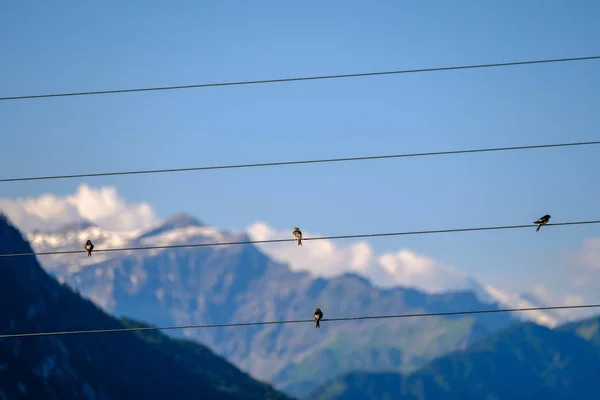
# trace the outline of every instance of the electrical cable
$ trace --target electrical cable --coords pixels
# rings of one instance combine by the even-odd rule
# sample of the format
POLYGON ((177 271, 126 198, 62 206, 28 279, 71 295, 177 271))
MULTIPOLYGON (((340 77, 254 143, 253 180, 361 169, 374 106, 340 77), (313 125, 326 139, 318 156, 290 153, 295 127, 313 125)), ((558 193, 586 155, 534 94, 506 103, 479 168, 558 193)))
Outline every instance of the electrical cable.
POLYGON ((347 78, 418 73, 458 70, 502 67, 513 66, 568 62, 600 59, 600 55, 596 56, 577 57, 554 59, 547 59, 523 61, 468 65, 401 70, 345 74, 285 78, 277 79, 269 79, 250 81, 239 81, 172 86, 108 90, 80 92, 56 93, 0 97, 0 101, 4 101, 47 98, 60 97, 83 96, 139 92, 160 91, 229 86, 248 85, 288 82, 347 78))
POLYGON ((336 158, 305 160, 288 161, 261 163, 212 166, 181 168, 127 171, 94 173, 74 174, 47 176, 40 176, 9 178, 0 179, 0 183, 6 182, 64 179, 68 179, 90 177, 101 177, 123 175, 169 173, 213 170, 242 168, 265 167, 306 164, 327 163, 373 160, 431 156, 450 155, 473 153, 493 152, 553 148, 596 145, 600 144, 600 141, 589 141, 587 142, 576 142, 505 147, 469 149, 429 152, 369 156, 336 158))
MULTIPOLYGON (((345 235, 308 238, 303 238, 302 241, 324 240, 333 240, 358 238, 398 236, 450 233, 482 231, 532 228, 538 225, 534 224, 526 225, 494 226, 485 227, 463 228, 415 231, 395 232, 363 234, 345 235)), ((155 246, 145 246, 121 248, 94 249, 92 253, 101 252, 130 251, 181 248, 206 247, 235 245, 258 244, 288 242, 296 242, 295 238, 293 239, 276 239, 248 241, 221 242, 155 246)), ((15 257, 36 256, 70 254, 78 254, 84 252, 83 248, 82 250, 72 250, 41 252, 0 254, 0 258, 5 257, 15 257)), ((589 221, 568 222, 545 224, 543 227, 577 225, 596 224, 600 223, 600 220, 591 220, 589 221)))
MULTIPOLYGON (((4 334, 0 335, 0 339, 66 335, 104 333, 131 332, 150 331, 192 329, 249 326, 300 323, 314 323, 314 319, 308 319, 304 320, 290 320, 217 324, 189 325, 185 325, 158 327, 151 326, 147 327, 120 328, 112 329, 102 329, 67 331, 41 332, 31 333, 4 334)), ((327 322, 382 319, 389 319, 446 316, 515 312, 537 311, 567 309, 575 309, 596 308, 600 307, 600 304, 590 304, 586 305, 554 306, 541 307, 519 308, 465 311, 409 314, 383 315, 321 319, 320 323, 327 322)))

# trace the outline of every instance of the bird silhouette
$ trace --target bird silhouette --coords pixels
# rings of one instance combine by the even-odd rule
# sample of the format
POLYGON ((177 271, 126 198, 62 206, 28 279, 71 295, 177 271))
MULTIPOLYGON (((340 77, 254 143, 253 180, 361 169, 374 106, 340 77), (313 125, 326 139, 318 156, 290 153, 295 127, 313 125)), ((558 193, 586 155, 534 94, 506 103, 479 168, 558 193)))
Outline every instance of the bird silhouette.
POLYGON ((314 319, 316 323, 316 328, 320 328, 320 321, 323 317, 323 314, 320 308, 316 308, 316 309, 313 315, 314 319))
POLYGON ((547 224, 551 217, 550 215, 546 215, 534 222, 534 223, 538 225, 536 232, 540 230, 541 226, 547 224))
POLYGON ((87 241, 84 247, 88 254, 88 257, 91 257, 92 250, 94 249, 94 245, 92 244, 91 240, 87 240, 87 241))
POLYGON ((302 233, 298 227, 295 227, 293 233, 294 237, 296 238, 298 242, 298 246, 302 246, 302 233))

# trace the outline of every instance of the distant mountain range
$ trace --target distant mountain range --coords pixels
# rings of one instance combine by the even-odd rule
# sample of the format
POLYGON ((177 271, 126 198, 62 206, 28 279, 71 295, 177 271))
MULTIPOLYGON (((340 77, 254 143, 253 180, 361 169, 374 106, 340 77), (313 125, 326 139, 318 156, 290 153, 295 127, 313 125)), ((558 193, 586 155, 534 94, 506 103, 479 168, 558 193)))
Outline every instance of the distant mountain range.
MULTIPOLYGON (((492 309, 498 309, 494 299, 503 298, 502 307, 535 306, 516 296, 510 296, 472 280, 468 284, 472 290, 433 295, 409 288, 380 289, 372 286, 369 281, 355 274, 346 274, 333 279, 314 278, 304 272, 294 272, 286 265, 273 261, 253 245, 242 245, 96 253, 86 258, 82 246, 89 237, 98 248, 106 248, 244 241, 249 239, 245 233, 226 232, 204 224, 195 218, 184 214, 177 214, 147 231, 112 233, 85 222, 63 227, 52 232, 34 232, 27 236, 36 251, 81 250, 83 255, 61 255, 44 256, 40 260, 46 269, 109 312, 149 322, 158 326, 173 325, 242 322, 310 318, 316 306, 322 307, 326 317, 492 309)), ((170 333, 198 340, 257 378, 270 381, 276 387, 296 396, 304 395, 326 380, 357 369, 365 371, 391 370, 401 372, 413 371, 433 359, 454 350, 465 348, 475 340, 505 327, 515 320, 508 314, 361 321, 326 324, 318 331, 307 326, 277 325, 251 327, 190 330, 170 333)), ((529 317, 555 325, 556 319, 552 314, 538 313, 529 317)))
POLYGON ((432 361, 410 375, 404 375, 388 372, 375 373, 363 372, 353 372, 329 381, 306 396, 306 400, 381 400, 385 399, 412 400, 447 399, 453 400, 522 399, 599 399, 597 376, 600 369, 600 316, 583 321, 568 324, 552 330, 532 323, 516 324, 479 341, 463 351, 457 351, 432 361))
MULTIPOLYGON (((140 333, 130 332, 12 338, 0 338, 0 399, 62 400, 189 399, 207 398, 221 400, 245 399, 252 400, 283 400, 288 398, 268 385, 256 381, 205 347, 191 341, 171 339, 155 330, 140 333)), ((0 258, 0 334, 10 334, 95 329, 113 329, 146 325, 130 320, 118 320, 106 314, 91 302, 83 299, 66 286, 60 284, 40 267, 35 257, 0 258)), ((0 254, 27 253, 33 251, 18 230, 11 225, 4 216, 0 215, 0 254)))
MULTIPOLYGON (((97 248, 144 246, 163 246, 193 243, 210 243, 222 241, 240 241, 251 240, 245 233, 226 232, 202 223, 195 217, 180 213, 172 216, 146 231, 121 232, 107 231, 86 220, 67 224, 54 230, 42 232, 34 231, 27 236, 36 251, 53 251, 81 249, 83 242, 89 238, 93 240, 97 248)), ((472 291, 482 303, 500 304, 502 307, 515 308, 537 307, 549 305, 531 293, 520 294, 503 292, 490 285, 482 284, 471 278, 466 278, 456 291, 472 291)), ((61 278, 75 284, 77 282, 70 278, 84 267, 135 252, 121 252, 119 253, 97 253, 93 259, 75 259, 70 255, 45 256, 43 260, 44 267, 61 278)), ((517 314, 516 318, 531 320, 543 325, 556 326, 567 321, 564 312, 549 310, 547 311, 534 311, 517 314)), ((144 251, 144 256, 160 253, 164 250, 144 251)), ((96 300, 107 307, 99 295, 96 300)))

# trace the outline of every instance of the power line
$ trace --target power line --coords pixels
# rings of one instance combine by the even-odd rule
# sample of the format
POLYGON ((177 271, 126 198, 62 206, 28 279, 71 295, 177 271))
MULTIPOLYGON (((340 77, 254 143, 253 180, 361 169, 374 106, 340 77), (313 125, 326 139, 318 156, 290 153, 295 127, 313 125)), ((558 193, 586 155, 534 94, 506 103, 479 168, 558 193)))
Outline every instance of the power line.
POLYGON ((327 163, 374 160, 430 156, 451 155, 471 153, 510 151, 565 147, 599 145, 600 141, 591 141, 587 142, 575 142, 552 144, 488 148, 470 149, 418 153, 410 153, 386 155, 351 157, 322 159, 287 161, 249 164, 240 164, 213 166, 182 168, 112 172, 59 175, 49 176, 41 176, 10 178, 0 179, 0 182, 8 182, 42 180, 65 179, 92 177, 101 177, 123 175, 169 173, 213 170, 243 168, 265 167, 306 164, 327 163))
POLYGON ((270 79, 250 81, 239 81, 173 86, 156 87, 125 89, 94 91, 44 94, 0 97, 0 101, 31 99, 58 97, 81 96, 124 93, 175 90, 212 87, 231 86, 276 83, 302 81, 349 78, 388 75, 445 71, 471 69, 514 66, 579 61, 600 59, 600 56, 587 56, 585 57, 580 57, 523 61, 482 64, 442 67, 374 72, 346 74, 286 78, 278 79, 270 79))
MULTIPOLYGON (((396 232, 362 234, 331 236, 308 238, 303 238, 302 241, 323 240, 332 240, 374 237, 399 236, 465 232, 478 231, 532 228, 536 226, 535 224, 529 224, 527 225, 497 226, 486 227, 464 228, 433 230, 396 232)), ((153 246, 146 246, 122 248, 100 249, 94 251, 94 253, 99 252, 128 251, 179 248, 206 247, 254 244, 289 242, 296 242, 296 238, 292 239, 278 239, 247 241, 222 242, 173 245, 153 246)), ((67 254, 78 254, 83 252, 83 250, 67 250, 62 251, 19 253, 0 254, 0 257, 17 257, 67 254)), ((543 227, 554 226, 581 225, 588 224, 599 224, 600 220, 593 220, 589 221, 567 222, 547 224, 543 227)))
MULTIPOLYGON (((33 333, 7 334, 0 335, 0 339, 9 338, 16 338, 67 335, 103 333, 132 332, 149 331, 191 329, 252 326, 300 323, 315 323, 311 318, 304 320, 289 320, 239 323, 188 325, 171 326, 161 327, 143 327, 87 330, 43 332, 33 333)), ((536 311, 566 309, 599 308, 600 304, 591 304, 587 305, 555 306, 523 308, 482 310, 447 312, 406 314, 348 317, 322 319, 321 322, 331 322, 382 319, 390 319, 443 316, 479 314, 536 311)))

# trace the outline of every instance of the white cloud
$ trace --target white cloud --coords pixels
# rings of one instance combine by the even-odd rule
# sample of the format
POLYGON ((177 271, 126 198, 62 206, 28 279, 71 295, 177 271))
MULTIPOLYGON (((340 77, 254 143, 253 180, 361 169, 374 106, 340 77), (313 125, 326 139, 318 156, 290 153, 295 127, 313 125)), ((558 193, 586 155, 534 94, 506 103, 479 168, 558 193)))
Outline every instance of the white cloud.
POLYGON ((586 303, 584 297, 580 295, 568 294, 564 296, 564 305, 572 306, 576 306, 583 305, 586 303))
MULTIPOLYGON (((305 241, 302 247, 296 246, 290 251, 289 246, 278 246, 266 244, 259 244, 260 248, 266 253, 279 261, 289 263, 292 269, 308 271, 316 275, 325 276, 333 276, 345 271, 352 270, 358 272, 370 266, 373 255, 371 248, 365 243, 358 243, 343 249, 337 248, 331 240, 305 241)), ((263 222, 256 222, 246 230, 252 240, 266 240, 283 238, 287 237, 292 238, 291 232, 278 231, 263 222)), ((311 232, 303 231, 305 237, 314 236, 311 232)))
POLYGON ((52 194, 44 194, 38 197, 18 198, 14 199, 0 198, 0 212, 4 212, 20 229, 27 232, 37 228, 41 230, 55 228, 63 224, 78 221, 85 219, 106 229, 121 231, 147 228, 157 221, 155 213, 147 203, 128 203, 119 196, 115 187, 110 186, 94 188, 82 183, 74 194, 63 196, 56 196, 52 194))
MULTIPOLYGON (((371 280, 373 284, 383 287, 389 287, 397 285, 415 287, 431 293, 465 288, 468 284, 466 274, 450 266, 445 265, 435 260, 407 249, 403 249, 393 253, 385 253, 377 257, 368 243, 362 241, 344 246, 334 244, 332 240, 306 241, 302 247, 294 246, 292 250, 287 246, 276 246, 268 244, 259 244, 260 249, 278 261, 288 263, 293 270, 307 271, 315 276, 331 277, 339 275, 345 272, 356 272, 371 280)), ((248 234, 252 240, 265 240, 291 237, 291 231, 279 231, 262 222, 256 222, 247 229, 248 234)), ((302 231, 305 237, 316 237, 321 235, 306 231, 302 231)))
MULTIPOLYGON (((486 289, 495 299, 501 303, 503 307, 514 308, 533 308, 543 306, 536 301, 532 302, 524 298, 520 295, 516 293, 509 293, 503 292, 489 285, 486 285, 486 289)), ((553 328, 559 324, 559 318, 554 314, 539 310, 530 310, 530 311, 519 312, 519 317, 533 320, 538 324, 547 326, 553 328)), ((535 292, 537 286, 537 291, 542 293, 543 295, 547 295, 547 289, 542 285, 535 285, 534 290, 535 292)))
MULTIPOLYGON (((593 315, 597 315, 597 310, 592 308, 593 309, 563 309, 555 310, 555 314, 563 318, 564 321, 570 321, 587 318, 593 315)), ((579 306, 589 304, 589 302, 583 295, 579 294, 568 293, 561 296, 556 296, 556 300, 552 303, 556 305, 571 306, 579 306)))
MULTIPOLYGON (((574 306, 582 305, 586 303, 584 296, 580 294, 573 294, 569 293, 562 295, 555 293, 551 293, 549 289, 545 285, 541 284, 535 284, 532 289, 532 293, 541 301, 542 305, 546 306, 563 305, 567 306, 576 305, 574 306)), ((569 311, 567 310, 557 310, 560 311, 569 311)))
MULTIPOLYGON (((531 291, 533 303, 526 305, 522 304, 523 307, 572 306, 578 306, 587 304, 588 300, 580 293, 576 294, 563 292, 559 293, 549 290, 544 284, 535 284, 531 291)), ((557 325, 558 322, 565 322, 585 318, 590 316, 596 314, 596 310, 592 309, 555 309, 544 311, 544 313, 553 317, 556 321, 552 325, 557 325)))
POLYGON ((542 284, 537 284, 533 286, 532 291, 533 295, 535 295, 540 301, 546 305, 551 304, 552 304, 553 300, 546 286, 542 284))
POLYGON ((404 249, 397 252, 384 254, 378 258, 377 262, 388 273, 394 284, 403 285, 408 285, 423 288, 430 292, 440 292, 445 290, 462 288, 466 285, 467 275, 453 267, 444 264, 426 256, 404 249))

